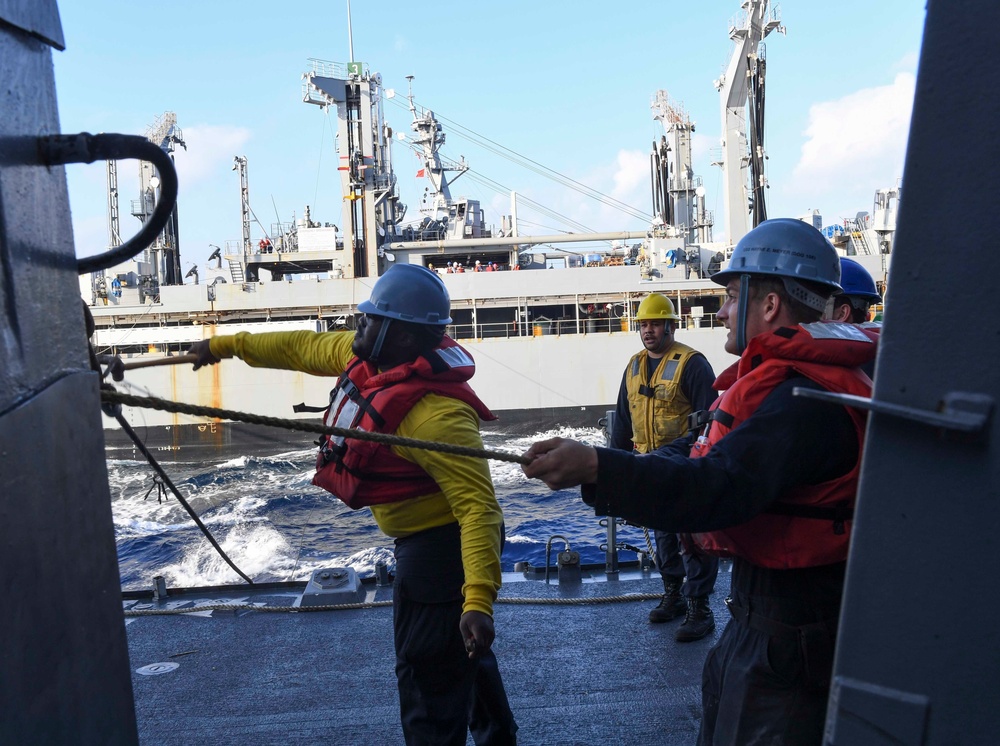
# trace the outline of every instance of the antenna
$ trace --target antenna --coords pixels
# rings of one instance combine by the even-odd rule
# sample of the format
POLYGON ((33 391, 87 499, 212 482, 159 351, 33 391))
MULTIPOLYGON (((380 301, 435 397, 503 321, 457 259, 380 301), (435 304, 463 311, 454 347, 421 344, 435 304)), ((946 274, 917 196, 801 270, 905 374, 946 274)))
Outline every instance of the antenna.
POLYGON ((412 75, 405 76, 408 83, 408 94, 409 108, 410 112, 415 115, 416 111, 414 106, 412 92, 412 81, 415 77, 412 75))
POLYGON ((353 62, 354 60, 353 46, 352 27, 351 23, 350 0, 347 0, 347 12, 348 30, 349 52, 349 61, 353 62))
POLYGON ((274 209, 279 232, 281 232, 281 220, 277 209, 275 200, 272 193, 271 197, 273 209, 274 209))

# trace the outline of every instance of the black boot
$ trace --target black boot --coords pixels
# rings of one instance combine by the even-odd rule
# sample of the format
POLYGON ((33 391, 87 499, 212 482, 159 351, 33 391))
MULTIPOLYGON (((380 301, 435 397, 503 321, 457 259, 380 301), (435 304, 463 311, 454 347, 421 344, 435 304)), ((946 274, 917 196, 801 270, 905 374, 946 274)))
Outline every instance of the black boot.
POLYGON ((664 593, 658 606, 649 612, 649 621, 653 623, 661 623, 673 620, 685 614, 687 606, 680 592, 683 579, 664 579, 664 593))
POLYGON ((675 633, 675 639, 679 642, 688 642, 702 639, 715 629, 714 615, 709 605, 707 596, 688 598, 685 620, 675 633))

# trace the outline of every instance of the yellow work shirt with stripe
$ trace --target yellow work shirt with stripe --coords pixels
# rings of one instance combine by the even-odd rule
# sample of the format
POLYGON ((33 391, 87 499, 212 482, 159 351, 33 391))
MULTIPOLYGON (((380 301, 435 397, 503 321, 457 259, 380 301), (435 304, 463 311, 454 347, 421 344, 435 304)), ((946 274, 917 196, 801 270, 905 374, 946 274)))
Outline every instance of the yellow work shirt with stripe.
MULTIPOLYGON (((381 530, 390 537, 399 538, 453 522, 460 525, 463 564, 465 575, 463 611, 477 611, 490 614, 501 583, 500 554, 502 515, 485 459, 457 456, 410 447, 393 446, 393 452, 423 468, 436 482, 440 491, 394 503, 370 506, 374 519, 381 530)), ((295 331, 252 334, 244 332, 235 335, 214 337, 210 343, 212 353, 219 358, 238 357, 251 366, 300 371, 314 375, 333 377, 340 375, 354 355, 351 349, 354 332, 329 332, 295 331)), ((441 442, 476 448, 483 448, 478 416, 470 406, 456 399, 429 393, 416 403, 397 428, 395 435, 426 441, 441 442)))

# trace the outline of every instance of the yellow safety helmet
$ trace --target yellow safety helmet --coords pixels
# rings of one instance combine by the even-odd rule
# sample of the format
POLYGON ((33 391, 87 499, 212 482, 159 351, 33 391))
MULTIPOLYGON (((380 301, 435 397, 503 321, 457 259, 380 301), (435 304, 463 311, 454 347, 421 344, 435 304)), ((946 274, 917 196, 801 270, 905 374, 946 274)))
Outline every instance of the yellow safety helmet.
POLYGON ((678 321, 681 319, 677 315, 671 300, 659 293, 651 293, 640 303, 636 317, 636 321, 651 320, 669 320, 678 321))

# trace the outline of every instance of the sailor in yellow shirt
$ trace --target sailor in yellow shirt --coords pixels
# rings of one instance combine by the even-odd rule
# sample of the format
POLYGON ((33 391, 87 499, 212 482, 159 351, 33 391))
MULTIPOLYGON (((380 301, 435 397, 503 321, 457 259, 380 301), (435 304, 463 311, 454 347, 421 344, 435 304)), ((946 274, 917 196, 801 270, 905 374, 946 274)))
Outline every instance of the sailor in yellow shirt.
MULTIPOLYGON (((470 729, 476 744, 513 744, 517 730, 491 646, 494 638, 492 607, 501 583, 500 561, 503 539, 503 521, 486 460, 420 449, 323 436, 314 481, 354 508, 369 507, 381 531, 395 539, 394 620, 397 677, 403 733, 407 744, 465 744, 470 729)), ((251 366, 295 370, 317 375, 340 377, 325 419, 327 424, 390 433, 409 438, 482 448, 479 420, 495 418, 467 384, 475 365, 466 351, 443 333, 450 320, 450 299, 439 276, 417 265, 395 265, 375 283, 370 300, 358 305, 361 315, 356 333, 300 331, 220 336, 195 344, 189 351, 199 356, 194 368, 236 356, 251 366)))

